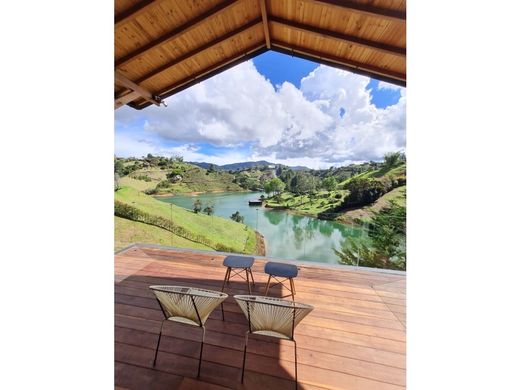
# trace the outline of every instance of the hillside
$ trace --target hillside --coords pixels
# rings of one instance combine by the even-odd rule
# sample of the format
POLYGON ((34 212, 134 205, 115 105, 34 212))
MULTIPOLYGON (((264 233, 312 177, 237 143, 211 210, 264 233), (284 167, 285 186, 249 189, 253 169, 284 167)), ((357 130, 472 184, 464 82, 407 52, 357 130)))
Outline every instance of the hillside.
POLYGON ((114 250, 118 251, 134 243, 144 243, 195 249, 208 250, 212 250, 211 247, 191 241, 176 235, 162 228, 147 224, 130 220, 115 216, 114 224, 115 244, 114 250))
MULTIPOLYGON (((177 242, 184 247, 201 249, 201 241, 205 241, 203 246, 214 249, 218 246, 240 253, 254 253, 256 246, 256 236, 254 230, 246 226, 227 219, 216 216, 209 216, 205 214, 197 214, 180 207, 162 202, 131 187, 121 187, 115 194, 115 201, 128 206, 156 219, 171 221, 183 231, 185 235, 176 238, 177 242), (186 241, 186 237, 191 238, 186 241)), ((157 233, 157 229, 152 229, 139 222, 132 222, 132 228, 140 230, 133 234, 145 238, 151 237, 152 230, 157 233)), ((125 242, 128 238, 123 235, 130 234, 122 228, 118 230, 116 225, 116 242, 125 242)), ((155 228, 163 230, 159 240, 170 240, 171 231, 154 226, 155 228)), ((119 220, 120 226, 124 224, 119 220)), ((153 242, 158 243, 155 239, 153 242)))
MULTIPOLYGON (((350 172, 362 171, 338 183, 334 190, 319 189, 314 193, 298 194, 287 192, 268 198, 266 207, 289 209, 297 213, 320 218, 335 219, 341 222, 350 223, 370 219, 372 215, 371 211, 376 211, 388 204, 388 200, 395 198, 404 201, 406 177, 406 163, 399 163, 391 169, 381 164, 371 166, 367 164, 361 168, 354 166, 349 167, 350 172), (348 184, 359 178, 382 183, 387 189, 385 194, 371 204, 352 208, 343 205, 350 193, 348 184)), ((329 170, 329 176, 336 177, 344 174, 344 169, 329 170)), ((322 176, 323 172, 314 172, 318 177, 322 176)))
POLYGON ((351 210, 346 211, 339 215, 336 219, 338 222, 347 223, 369 222, 374 213, 389 205, 389 200, 394 200, 399 205, 406 206, 406 201, 405 197, 406 191, 406 185, 394 189, 380 197, 376 202, 371 205, 351 210))
POLYGON ((234 182, 235 176, 227 172, 208 170, 186 163, 181 160, 177 160, 151 156, 150 158, 142 159, 134 159, 127 161, 121 159, 119 185, 132 187, 150 194, 158 195, 175 193, 208 192, 243 191, 244 189, 234 182))
MULTIPOLYGON (((188 163, 206 169, 210 169, 211 165, 215 170, 238 171, 246 169, 273 166, 280 165, 263 160, 258 161, 252 161, 218 165, 206 162, 190 162, 188 163)), ((309 168, 302 166, 291 166, 290 169, 295 170, 309 170, 309 168)))

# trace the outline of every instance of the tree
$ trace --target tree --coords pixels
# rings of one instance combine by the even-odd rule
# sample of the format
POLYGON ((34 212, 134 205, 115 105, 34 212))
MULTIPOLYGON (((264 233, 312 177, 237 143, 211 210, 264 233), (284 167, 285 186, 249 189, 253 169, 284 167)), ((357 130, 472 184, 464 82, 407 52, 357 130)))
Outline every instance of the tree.
POLYGON ((231 215, 230 218, 234 221, 239 223, 243 223, 244 219, 244 217, 240 215, 239 211, 237 211, 231 215))
POLYGON ((124 168, 125 168, 123 163, 121 160, 115 159, 114 162, 114 173, 118 174, 119 176, 123 176, 124 174, 124 168))
POLYGON ((400 163, 401 159, 401 152, 396 152, 392 153, 389 153, 384 156, 384 166, 388 169, 392 168, 396 166, 400 163))
POLYGON ((324 188, 328 191, 332 191, 336 189, 337 187, 337 182, 335 178, 336 177, 329 176, 323 180, 321 184, 323 188, 324 188))
POLYGON ((212 164, 210 164, 208 169, 208 173, 213 173, 217 170, 215 170, 215 166, 212 164))
POLYGON ((345 199, 342 205, 344 207, 363 206, 372 203, 385 193, 386 190, 383 184, 377 180, 365 178, 355 178, 348 182, 345 188, 349 191, 349 195, 345 199))
POLYGON ((193 210, 196 214, 199 213, 202 209, 202 202, 198 199, 194 202, 193 206, 193 210))
POLYGON ((339 261, 343 264, 402 270, 406 270, 406 207, 398 204, 393 199, 389 205, 375 214, 369 225, 368 242, 364 241, 360 238, 349 238, 343 242, 339 251, 334 248, 334 252, 340 257, 339 261))
POLYGON ((275 192, 273 193, 279 194, 283 191, 285 187, 285 183, 280 179, 278 178, 274 178, 268 182, 266 186, 272 191, 269 192, 275 192))
POLYGON ((264 184, 264 190, 267 194, 269 198, 270 196, 270 194, 275 191, 273 191, 273 187, 271 181, 270 181, 264 184))

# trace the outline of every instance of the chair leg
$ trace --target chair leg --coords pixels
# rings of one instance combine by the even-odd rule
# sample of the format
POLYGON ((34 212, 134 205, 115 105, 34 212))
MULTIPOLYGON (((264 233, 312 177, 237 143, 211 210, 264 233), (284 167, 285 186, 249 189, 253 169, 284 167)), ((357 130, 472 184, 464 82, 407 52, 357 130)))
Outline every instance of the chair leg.
POLYGON ((249 293, 251 296, 251 290, 249 278, 249 273, 247 268, 245 268, 246 276, 247 284, 249 293))
POLYGON ((197 378, 201 377, 200 376, 201 366, 203 349, 205 336, 205 327, 202 327, 203 332, 202 334, 202 338, 200 352, 199 361, 197 378))
POLYGON ((246 359, 246 355, 248 339, 249 332, 246 332, 245 344, 243 356, 243 361, 241 379, 241 383, 245 382, 244 381, 245 365, 246 359))
POLYGON ((290 284, 291 290, 292 299, 294 302, 294 295, 296 294, 294 284, 293 278, 288 279, 290 280, 290 284))
POLYGON ((230 267, 227 267, 226 273, 224 279, 223 286, 222 284, 221 292, 223 292, 227 281, 229 280, 230 270, 231 270, 230 267))
POLYGON ((255 283, 252 272, 251 268, 248 269, 252 280, 253 285, 255 285, 255 283))
POLYGON ((297 370, 297 350, 296 341, 293 340, 294 344, 294 348, 295 364, 295 389, 297 390, 298 388, 297 370))
POLYGON ((161 324, 160 333, 158 338, 158 342, 157 342, 155 354, 153 363, 153 367, 155 367, 156 363, 157 356, 158 354, 158 349, 160 342, 162 334, 163 325, 164 323, 164 319, 161 324))
POLYGON ((266 296, 268 291, 271 278, 271 275, 269 275, 269 276, 265 292, 264 296, 265 294, 266 296))

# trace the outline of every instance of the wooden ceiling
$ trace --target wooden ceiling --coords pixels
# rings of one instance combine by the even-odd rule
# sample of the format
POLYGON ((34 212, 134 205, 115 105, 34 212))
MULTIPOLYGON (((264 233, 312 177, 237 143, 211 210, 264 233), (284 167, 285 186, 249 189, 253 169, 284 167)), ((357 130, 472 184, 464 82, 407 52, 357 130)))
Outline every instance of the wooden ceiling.
POLYGON ((398 0, 156 0, 115 0, 115 109, 127 104, 139 110, 153 104, 159 105, 165 98, 268 50, 275 51, 325 64, 406 87, 406 0, 398 0))

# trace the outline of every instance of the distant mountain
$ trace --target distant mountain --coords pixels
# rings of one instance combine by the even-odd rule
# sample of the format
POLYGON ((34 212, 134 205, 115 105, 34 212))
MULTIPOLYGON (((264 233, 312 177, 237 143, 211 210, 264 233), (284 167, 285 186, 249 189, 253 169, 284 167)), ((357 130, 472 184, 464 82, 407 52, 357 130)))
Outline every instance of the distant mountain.
MULTIPOLYGON (((271 165, 278 165, 264 160, 258 161, 242 162, 222 165, 218 165, 205 162, 188 162, 188 163, 208 170, 212 164, 216 170, 241 170, 255 167, 259 167, 271 165)), ((309 170, 309 168, 302 166, 296 166, 292 167, 288 167, 294 170, 309 170)))

